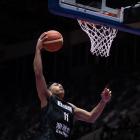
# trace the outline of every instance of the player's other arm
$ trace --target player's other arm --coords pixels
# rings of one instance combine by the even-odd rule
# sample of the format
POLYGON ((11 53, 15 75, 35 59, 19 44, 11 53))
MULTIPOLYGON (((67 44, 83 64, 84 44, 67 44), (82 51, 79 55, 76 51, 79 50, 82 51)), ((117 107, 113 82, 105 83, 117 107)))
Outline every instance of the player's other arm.
POLYGON ((39 38, 37 42, 35 54, 33 65, 35 74, 36 84, 36 85, 38 96, 41 102, 41 108, 47 105, 47 99, 51 94, 48 89, 47 86, 44 75, 43 74, 42 60, 41 55, 41 51, 43 42, 43 40, 44 42, 47 37, 46 33, 44 32, 39 38))
POLYGON ((109 89, 105 88, 102 93, 101 95, 102 99, 100 101, 90 112, 80 108, 74 106, 74 107, 75 118, 78 120, 85 121, 85 122, 94 123, 99 116, 100 116, 104 109, 108 101, 109 102, 111 98, 111 91, 109 89))

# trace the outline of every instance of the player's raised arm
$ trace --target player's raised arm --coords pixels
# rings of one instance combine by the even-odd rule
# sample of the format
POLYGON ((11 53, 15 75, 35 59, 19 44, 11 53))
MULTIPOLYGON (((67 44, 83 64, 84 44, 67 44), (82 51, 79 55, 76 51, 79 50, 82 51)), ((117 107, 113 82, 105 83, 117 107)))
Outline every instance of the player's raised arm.
POLYGON ((35 54, 33 65, 34 69, 36 82, 36 86, 38 94, 38 96, 41 102, 41 107, 43 107, 47 105, 47 99, 51 94, 47 88, 47 86, 44 75, 43 74, 42 60, 41 57, 41 50, 43 46, 42 43, 43 45, 43 40, 44 42, 47 38, 47 35, 45 31, 39 38, 37 42, 35 54))
POLYGON ((78 120, 80 120, 91 123, 95 122, 98 117, 100 116, 104 109, 104 108, 109 101, 110 101, 111 97, 111 91, 109 89, 105 88, 102 93, 101 95, 101 99, 100 101, 90 112, 80 108, 74 106, 75 119, 76 118, 78 120))

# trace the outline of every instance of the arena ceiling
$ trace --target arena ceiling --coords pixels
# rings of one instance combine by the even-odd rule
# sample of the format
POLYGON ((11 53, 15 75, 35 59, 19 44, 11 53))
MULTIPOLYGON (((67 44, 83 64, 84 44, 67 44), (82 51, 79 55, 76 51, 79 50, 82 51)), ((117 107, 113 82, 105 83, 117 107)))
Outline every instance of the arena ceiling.
MULTIPOLYGON (((48 11, 48 1, 46 0, 1 0, 0 3, 0 43, 11 43, 18 42, 26 40, 30 40, 36 38, 42 31, 50 29, 56 29, 64 31, 72 31, 77 29, 75 28, 79 28, 76 21, 71 19, 53 15, 48 11)), ((108 3, 113 6, 113 2, 116 6, 116 3, 120 5, 121 3, 122 2, 117 2, 117 0, 110 2, 110 0, 107 0, 108 3)), ((125 0, 125 3, 132 4, 132 0, 125 0)), ((140 1, 138 0, 133 0, 133 4, 134 2, 135 1, 140 1)))
POLYGON ((36 38, 42 31, 51 29, 55 29, 68 31, 75 30, 77 26, 76 25, 76 20, 75 23, 71 21, 73 20, 53 15, 48 11, 47 0, 26 0, 22 1, 16 0, 9 1, 11 0, 1 0, 0 3, 0 41, 1 45, 2 43, 6 44, 18 42, 26 40, 30 40, 36 38))

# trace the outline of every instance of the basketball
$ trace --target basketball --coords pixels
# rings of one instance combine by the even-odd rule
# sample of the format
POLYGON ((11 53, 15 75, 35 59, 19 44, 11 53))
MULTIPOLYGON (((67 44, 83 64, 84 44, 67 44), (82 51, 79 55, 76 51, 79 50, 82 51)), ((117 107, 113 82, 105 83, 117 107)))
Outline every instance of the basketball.
POLYGON ((61 33, 55 30, 51 30, 46 32, 47 34, 47 39, 43 44, 44 49, 50 52, 55 52, 61 49, 63 44, 63 37, 61 33))

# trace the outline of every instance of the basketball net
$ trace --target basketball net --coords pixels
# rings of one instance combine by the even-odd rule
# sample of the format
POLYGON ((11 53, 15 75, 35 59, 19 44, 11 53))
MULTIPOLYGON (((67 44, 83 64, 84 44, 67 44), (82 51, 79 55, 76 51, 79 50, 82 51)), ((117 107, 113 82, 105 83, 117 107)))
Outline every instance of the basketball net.
POLYGON ((114 38, 115 38, 118 30, 111 27, 101 25, 88 22, 80 20, 78 20, 78 22, 81 28, 84 32, 86 32, 90 39, 91 43, 91 48, 90 50, 93 55, 95 54, 96 56, 107 57, 109 56, 110 49, 114 38))

